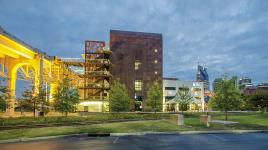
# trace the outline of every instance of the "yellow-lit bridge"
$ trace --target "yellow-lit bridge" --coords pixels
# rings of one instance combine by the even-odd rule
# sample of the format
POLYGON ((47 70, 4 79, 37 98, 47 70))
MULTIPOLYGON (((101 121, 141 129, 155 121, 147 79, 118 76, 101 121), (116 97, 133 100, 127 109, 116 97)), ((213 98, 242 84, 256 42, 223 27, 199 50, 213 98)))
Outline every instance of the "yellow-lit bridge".
MULTIPOLYGON (((45 85, 49 86, 49 100, 52 100, 52 96, 59 83, 63 78, 64 76, 68 76, 69 78, 73 78, 78 79, 79 77, 76 73, 72 71, 62 62, 60 58, 49 56, 35 48, 34 48, 20 40, 14 36, 7 32, 0 26, 0 77, 5 78, 7 82, 7 86, 10 93, 10 97, 8 103, 8 108, 6 112, 6 116, 12 116, 14 115, 16 92, 16 83, 17 79, 28 80, 32 80, 37 93, 40 86, 45 85)), ((79 82, 79 80, 73 80, 73 82, 79 82)), ((74 83, 74 85, 79 85, 79 83, 74 83)))

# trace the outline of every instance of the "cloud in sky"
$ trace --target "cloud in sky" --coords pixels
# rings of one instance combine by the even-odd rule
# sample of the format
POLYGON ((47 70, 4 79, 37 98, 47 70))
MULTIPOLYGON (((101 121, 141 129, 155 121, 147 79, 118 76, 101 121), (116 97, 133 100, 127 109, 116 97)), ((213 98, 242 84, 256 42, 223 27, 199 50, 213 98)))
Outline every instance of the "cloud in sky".
POLYGON ((196 67, 198 61, 208 67, 210 78, 212 80, 226 72, 230 75, 247 76, 251 77, 255 83, 268 81, 268 41, 268 1, 260 0, 167 0, 132 0, 134 1, 118 0, 52 0, 41 1, 29 0, 24 1, 18 0, 0 0, 0 25, 10 32, 33 46, 38 48, 46 52, 51 55, 57 55, 65 57, 79 57, 84 50, 84 41, 89 39, 94 40, 104 40, 108 42, 110 29, 128 30, 137 31, 162 33, 164 40, 164 76, 171 77, 177 77, 181 79, 191 80, 195 79, 196 67))

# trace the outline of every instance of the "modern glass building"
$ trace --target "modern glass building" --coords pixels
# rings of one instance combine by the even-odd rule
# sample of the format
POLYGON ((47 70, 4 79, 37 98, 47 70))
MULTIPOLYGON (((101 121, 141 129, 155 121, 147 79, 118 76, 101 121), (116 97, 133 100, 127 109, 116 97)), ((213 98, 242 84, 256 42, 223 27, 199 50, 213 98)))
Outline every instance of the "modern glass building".
POLYGON ((239 79, 238 84, 241 89, 245 88, 246 87, 252 87, 253 85, 251 79, 252 78, 247 77, 243 77, 239 79))
POLYGON ((209 86, 209 77, 207 72, 207 68, 200 65, 198 65, 197 68, 196 81, 200 82, 204 82, 204 86, 205 90, 209 90, 210 89, 209 86))

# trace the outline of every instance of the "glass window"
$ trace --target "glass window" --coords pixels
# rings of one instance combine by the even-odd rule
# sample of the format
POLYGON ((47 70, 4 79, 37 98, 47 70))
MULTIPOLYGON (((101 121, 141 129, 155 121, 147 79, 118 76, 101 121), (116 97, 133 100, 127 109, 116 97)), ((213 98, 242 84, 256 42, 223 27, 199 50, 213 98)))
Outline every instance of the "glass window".
POLYGON ((135 100, 138 101, 142 101, 142 96, 136 96, 135 100))
POLYGON ((165 87, 165 90, 176 90, 176 87, 165 87))
POLYGON ((174 96, 165 96, 165 100, 166 102, 173 99, 174 98, 176 97, 174 96))
POLYGON ((142 89, 142 80, 135 80, 135 91, 141 91, 142 89))
POLYGON ((134 67, 135 65, 135 70, 139 70, 141 67, 141 63, 138 59, 137 61, 136 59, 135 63, 134 67))
POLYGON ((184 90, 188 91, 191 90, 187 87, 179 87, 178 86, 179 90, 184 90))

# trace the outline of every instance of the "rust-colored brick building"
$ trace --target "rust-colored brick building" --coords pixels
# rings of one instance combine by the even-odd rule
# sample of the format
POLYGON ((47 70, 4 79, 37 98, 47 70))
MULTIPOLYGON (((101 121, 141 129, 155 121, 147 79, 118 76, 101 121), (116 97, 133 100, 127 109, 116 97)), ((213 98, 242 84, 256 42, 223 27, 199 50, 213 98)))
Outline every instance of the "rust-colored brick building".
POLYGON ((127 86, 131 98, 135 100, 135 110, 146 110, 146 98, 147 92, 153 81, 159 81, 162 88, 163 61, 162 54, 163 56, 162 34, 151 33, 135 32, 114 30, 110 30, 110 49, 112 52, 111 61, 113 65, 111 71, 113 77, 118 79, 127 86))

